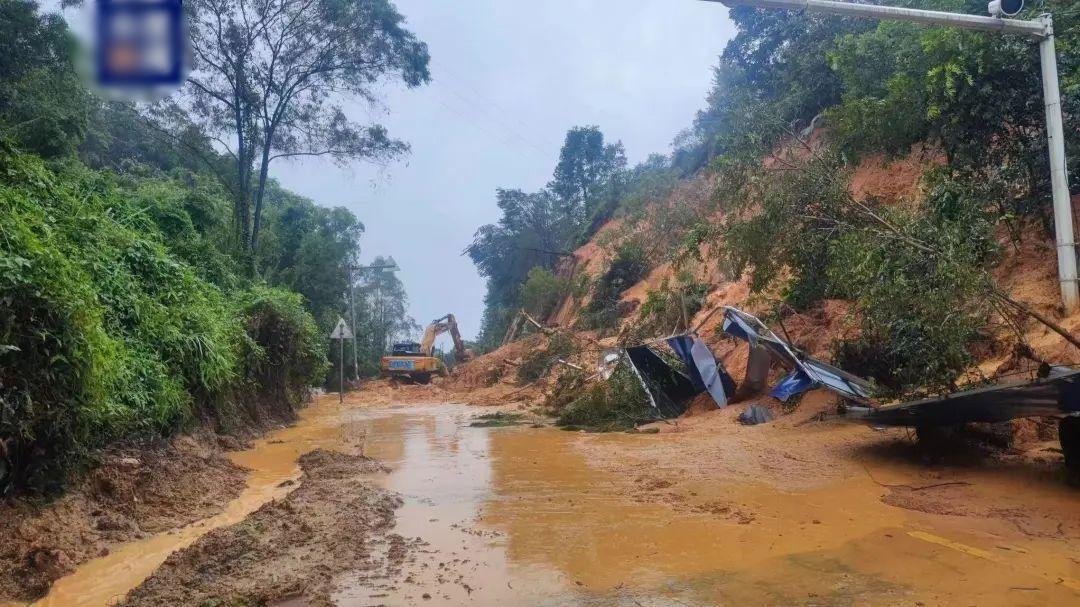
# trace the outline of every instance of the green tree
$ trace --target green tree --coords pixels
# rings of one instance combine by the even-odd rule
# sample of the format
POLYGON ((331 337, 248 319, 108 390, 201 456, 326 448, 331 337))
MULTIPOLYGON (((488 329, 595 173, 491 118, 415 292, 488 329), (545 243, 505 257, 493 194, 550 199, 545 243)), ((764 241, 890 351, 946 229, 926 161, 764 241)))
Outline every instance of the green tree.
MULTIPOLYGON (((394 342, 410 338, 417 338, 416 334, 421 328, 408 313, 408 298, 404 285, 394 271, 372 270, 361 273, 355 292, 357 324, 356 337, 362 375, 375 375, 378 371, 380 358, 387 352, 394 342)), ((389 264, 389 258, 376 256, 370 265, 384 266, 389 264)))
POLYGON ((79 149, 79 158, 90 167, 143 175, 153 171, 174 176, 183 174, 212 176, 227 193, 235 192, 236 187, 234 168, 230 158, 214 149, 212 140, 178 108, 160 108, 154 112, 152 119, 134 104, 99 101, 93 102, 85 139, 79 149))
POLYGON ((540 267, 535 267, 529 270, 527 277, 520 290, 520 300, 524 309, 538 319, 544 320, 553 312, 555 307, 567 293, 567 284, 548 269, 540 267))
POLYGON ((588 214, 600 189, 615 175, 626 167, 625 152, 621 143, 606 144, 602 132, 595 126, 573 128, 566 135, 552 181, 547 187, 561 202, 561 211, 570 221, 581 222, 588 214))
POLYGON ((258 252, 270 163, 276 159, 303 156, 328 156, 343 164, 358 159, 385 163, 407 152, 407 144, 391 138, 383 126, 359 124, 349 118, 340 103, 341 98, 374 99, 374 84, 386 78, 398 79, 411 88, 428 82, 428 48, 404 27, 404 19, 388 0, 192 0, 185 3, 196 63, 179 104, 202 129, 224 146, 235 163, 236 183, 234 216, 239 246, 258 252))
POLYGON ((484 348, 492 348, 500 343, 511 320, 521 306, 522 288, 534 268, 550 271, 599 225, 617 207, 621 192, 627 182, 626 159, 621 143, 607 144, 597 127, 577 127, 568 131, 552 180, 545 189, 534 193, 513 189, 498 189, 495 200, 501 212, 499 222, 479 227, 472 242, 465 251, 487 282, 485 309, 479 341, 484 348))
POLYGON ((0 137, 12 138, 24 149, 46 157, 64 156, 73 153, 85 135, 90 106, 89 95, 75 72, 71 60, 72 44, 65 21, 56 14, 41 15, 38 11, 38 3, 30 0, 6 0, 0 3, 0 68, 0 137))
POLYGON ((570 228, 559 210, 559 204, 554 196, 546 191, 530 194, 517 190, 497 190, 497 204, 502 213, 498 223, 480 227, 465 252, 472 260, 481 276, 487 278, 487 293, 485 297, 485 311, 480 340, 485 347, 497 345, 502 338, 512 315, 519 307, 520 288, 533 268, 553 268, 557 261, 566 254, 565 248, 570 241, 570 228))
POLYGON ((345 311, 346 297, 353 266, 357 263, 364 226, 348 209, 320 207, 310 200, 281 188, 273 179, 267 185, 267 212, 265 238, 261 241, 256 261, 260 273, 270 284, 284 287, 302 294, 312 312, 322 327, 329 329, 345 311))
POLYGON ((840 101, 842 93, 841 81, 831 68, 827 53, 835 47, 835 37, 841 34, 866 31, 874 26, 869 20, 848 19, 806 12, 736 7, 731 10, 731 17, 739 29, 737 35, 727 44, 714 71, 714 83, 705 108, 698 112, 691 130, 681 135, 676 143, 675 164, 685 170, 696 170, 709 159, 749 147, 769 151, 784 137, 791 126, 809 127, 818 113, 840 101))

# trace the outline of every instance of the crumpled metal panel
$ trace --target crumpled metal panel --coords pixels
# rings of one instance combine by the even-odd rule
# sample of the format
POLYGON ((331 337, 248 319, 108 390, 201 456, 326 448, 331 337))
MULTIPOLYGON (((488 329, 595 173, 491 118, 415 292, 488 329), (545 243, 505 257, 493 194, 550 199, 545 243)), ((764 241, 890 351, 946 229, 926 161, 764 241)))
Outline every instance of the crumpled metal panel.
POLYGON ((975 422, 995 423, 1023 417, 1048 416, 1080 413, 1080 371, 1074 371, 1034 381, 1013 383, 954 393, 938 398, 932 398, 866 411, 860 416, 873 426, 944 426, 975 422))
POLYGON ((824 362, 797 352, 792 346, 778 336, 755 316, 733 307, 725 307, 722 328, 728 334, 748 342, 752 347, 763 347, 794 372, 773 389, 771 395, 782 400, 819 387, 824 387, 854 401, 866 403, 870 399, 872 385, 867 381, 850 374, 824 362))
POLYGON ((686 334, 669 338, 667 343, 686 365, 691 379, 700 391, 708 391, 719 408, 727 407, 729 395, 735 392, 735 382, 717 360, 709 348, 697 335, 686 334))

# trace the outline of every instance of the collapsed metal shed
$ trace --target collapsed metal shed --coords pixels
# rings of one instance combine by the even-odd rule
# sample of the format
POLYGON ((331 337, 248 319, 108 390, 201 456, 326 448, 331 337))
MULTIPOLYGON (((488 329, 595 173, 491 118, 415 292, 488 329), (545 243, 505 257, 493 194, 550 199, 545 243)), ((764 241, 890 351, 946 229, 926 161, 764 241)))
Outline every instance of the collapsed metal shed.
POLYGON ((964 391, 902 404, 874 409, 856 409, 851 412, 853 418, 863 418, 874 426, 947 426, 976 422, 995 423, 1023 417, 1041 417, 1080 414, 1080 371, 1059 368, 1048 377, 1031 381, 1005 384, 964 391))
MULTIPOLYGON (((667 419, 677 417, 685 413, 691 400, 700 394, 707 392, 719 408, 727 406, 729 395, 734 393, 735 385, 734 381, 700 338, 692 333, 667 338, 650 344, 624 348, 623 352, 627 361, 642 385, 652 406, 660 418, 667 419), (682 365, 672 365, 652 347, 661 343, 669 346, 682 365)), ((606 354, 605 361, 610 362, 606 354)))
POLYGON ((813 389, 824 387, 850 400, 862 403, 870 403, 872 385, 868 381, 800 352, 778 336, 755 316, 733 307, 724 307, 723 332, 749 343, 750 351, 746 383, 756 389, 762 389, 767 378, 769 366, 775 359, 793 371, 769 392, 772 397, 784 400, 813 389))
POLYGON ((771 360, 778 360, 793 371, 769 393, 782 400, 809 390, 824 386, 849 401, 845 418, 878 426, 900 426, 922 428, 953 426, 970 423, 997 423, 1025 417, 1059 417, 1059 438, 1069 474, 1080 484, 1080 369, 1053 366, 1041 379, 978 388, 891 406, 880 406, 871 400, 872 384, 826 363, 805 355, 777 336, 757 318, 733 307, 725 307, 722 329, 730 335, 749 343, 750 353, 746 381, 753 389, 764 389, 771 360))

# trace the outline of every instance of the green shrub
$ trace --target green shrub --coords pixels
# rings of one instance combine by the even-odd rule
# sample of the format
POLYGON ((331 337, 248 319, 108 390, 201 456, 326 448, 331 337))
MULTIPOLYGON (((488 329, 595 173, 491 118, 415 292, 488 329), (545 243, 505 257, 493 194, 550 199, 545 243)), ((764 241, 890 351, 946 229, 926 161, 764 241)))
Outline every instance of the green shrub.
POLYGON ((897 395, 914 395, 927 390, 950 389, 975 360, 971 349, 984 338, 992 303, 993 280, 987 270, 998 255, 993 223, 996 206, 970 178, 959 181, 956 172, 932 171, 925 180, 925 199, 920 208, 900 207, 853 200, 848 187, 848 171, 840 157, 825 153, 785 170, 751 172, 745 182, 753 185, 739 196, 760 199, 759 209, 748 209, 725 228, 724 254, 735 270, 749 274, 752 291, 759 292, 781 285, 783 299, 798 310, 830 297, 854 301, 853 315, 860 320, 860 339, 840 346, 835 352, 839 366, 864 373, 897 395))
POLYGON ((569 290, 565 280, 561 280, 552 272, 545 268, 537 266, 529 270, 526 281, 520 288, 520 301, 525 310, 542 322, 554 311, 555 307, 566 295, 569 290))
POLYGON ((322 381, 330 366, 326 353, 325 338, 311 314, 307 311, 299 294, 279 289, 257 287, 241 296, 240 306, 248 341, 244 349, 244 376, 246 383, 266 400, 289 413, 306 399, 309 387, 322 381))
POLYGON ((856 312, 861 320, 861 339, 838 348, 838 360, 859 369, 858 357, 873 355, 879 360, 865 370, 881 385, 899 395, 913 396, 928 390, 955 389, 960 376, 974 363, 973 347, 975 342, 986 339, 985 329, 991 310, 992 278, 985 269, 996 260, 997 249, 992 220, 978 194, 953 182, 944 174, 934 174, 927 180, 928 192, 923 209, 915 211, 880 209, 877 213, 900 233, 884 239, 879 232, 858 229, 844 234, 833 241, 829 278, 847 298, 856 300, 856 312))
POLYGON ((534 349, 524 356, 521 364, 517 370, 517 377, 518 383, 523 385, 537 381, 546 375, 557 360, 567 358, 575 352, 576 346, 572 337, 568 334, 560 332, 551 336, 546 347, 542 349, 534 349))
POLYGON ((229 294, 199 276, 193 267, 175 257, 165 244, 157 223, 110 178, 73 164, 51 172, 37 159, 0 145, 0 463, 0 492, 13 485, 51 488, 65 479, 64 470, 91 450, 116 441, 160 437, 184 426, 197 416, 213 420, 232 411, 230 404, 258 385, 260 397, 280 395, 279 401, 293 407, 325 361, 315 324, 296 295, 265 289, 229 294))
POLYGON ((639 424, 657 420, 656 415, 640 382, 629 365, 624 362, 619 364, 608 380, 599 382, 588 389, 582 396, 563 408, 557 419, 557 426, 586 429, 593 431, 615 431, 632 429, 639 424))

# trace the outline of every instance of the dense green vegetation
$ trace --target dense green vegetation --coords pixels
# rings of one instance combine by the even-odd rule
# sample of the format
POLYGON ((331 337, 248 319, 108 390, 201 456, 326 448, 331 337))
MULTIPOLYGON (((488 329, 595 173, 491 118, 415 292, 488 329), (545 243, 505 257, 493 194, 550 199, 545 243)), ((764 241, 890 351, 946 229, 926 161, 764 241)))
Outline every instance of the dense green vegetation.
MULTIPOLYGON (((291 417, 315 387, 331 382, 328 333, 339 316, 349 318, 350 295, 355 301, 357 366, 350 341, 345 360, 347 377, 373 374, 386 343, 415 326, 407 316, 404 288, 392 273, 370 273, 357 270, 363 224, 345 208, 326 208, 282 188, 263 171, 244 170, 237 153, 218 144, 221 126, 193 120, 222 115, 179 102, 143 108, 99 100, 86 90, 72 67, 70 36, 62 17, 40 13, 32 0, 0 2, 0 495, 12 488, 52 489, 67 480, 66 471, 96 449, 121 441, 153 440, 199 422, 225 433, 291 417), (237 214, 244 203, 258 212, 237 214)), ((387 158, 380 144, 404 151, 405 144, 387 139, 382 127, 342 124, 313 109, 313 103, 333 113, 334 105, 321 103, 331 91, 370 95, 382 76, 397 73, 411 86, 426 82, 427 49, 401 26, 401 18, 387 1, 358 1, 347 14, 305 13, 306 28, 333 16, 357 61, 378 57, 378 66, 359 71, 331 67, 312 75, 302 98, 284 100, 276 133, 250 123, 243 133, 247 145, 285 155, 298 154, 327 141, 297 137, 291 129, 331 128, 338 159, 387 158)), ((260 49, 249 49, 250 68, 264 58, 260 49)), ((192 10, 209 10, 213 2, 184 2, 192 10)), ((244 104, 260 105, 253 89, 244 91, 244 104)))
POLYGON ((595 383, 590 386, 574 400, 558 411, 557 425, 569 429, 583 429, 602 432, 634 429, 639 424, 655 421, 656 415, 640 382, 627 362, 622 362, 616 368, 608 381, 595 383))
MULTIPOLYGON (((1006 309, 988 272, 998 257, 997 234, 1019 239, 1023 224, 1042 224, 1047 239, 1052 231, 1048 159, 1036 45, 1019 38, 887 22, 870 23, 812 16, 815 27, 793 29, 793 14, 735 9, 732 14, 742 30, 723 55, 711 106, 699 115, 694 127, 718 177, 717 205, 732 215, 713 240, 735 276, 748 271, 755 290, 779 287, 780 297, 799 310, 826 298, 853 299, 862 335, 856 342, 836 344, 840 364, 872 377, 888 392, 905 394, 951 387, 974 360, 972 352, 986 339, 992 311, 1009 322, 1025 322, 1006 309), (847 188, 854 161, 864 153, 906 154, 914 143, 942 152, 947 164, 924 176, 924 197, 919 207, 893 207, 875 200, 855 201, 847 188), (811 145, 803 129, 820 113, 825 145, 811 145), (788 149, 769 167, 760 160, 782 146, 788 149), (804 96, 810 84, 801 74, 817 74, 815 95, 804 96), (751 115, 749 130, 723 126, 751 115), (721 80, 740 77, 740 86, 722 89, 721 80), (773 82, 797 82, 803 85, 774 89, 773 82), (771 56, 774 60, 763 66, 754 56, 771 56)), ((1060 13, 1056 26, 1067 116, 1076 116, 1080 67, 1074 48, 1079 41, 1074 3, 1048 3, 1028 9, 1027 18, 1048 9, 1060 13)), ((924 1, 911 5, 983 13, 983 3, 924 1)), ((1066 144, 1072 149, 1080 143, 1072 128, 1066 144)))
MULTIPOLYGON (((608 269, 587 287, 593 298, 582 314, 586 326, 612 329, 631 311, 619 309, 619 294, 656 265, 672 261, 679 278, 653 292, 637 314, 636 330, 671 331, 685 301, 694 306, 702 294, 695 268, 715 260, 731 279, 747 276, 758 297, 780 299, 794 310, 807 310, 830 298, 853 300, 859 339, 836 345, 836 359, 845 367, 874 378, 886 393, 903 394, 953 387, 990 334, 992 318, 1018 327, 1029 320, 998 290, 989 272, 999 258, 998 237, 1011 238, 1016 246, 1029 226, 1041 226, 1043 239, 1052 235, 1049 172, 1037 46, 1026 39, 953 29, 742 7, 730 10, 739 31, 721 53, 706 106, 676 139, 670 157, 656 157, 634 170, 621 169, 608 176, 605 187, 593 186, 592 220, 579 220, 580 235, 591 236, 611 216, 624 220, 598 241, 608 249, 608 269), (923 196, 918 204, 890 205, 887 201, 854 199, 849 190, 851 172, 863 155, 908 155, 914 147, 944 158, 944 165, 924 176, 923 196), (691 186, 708 183, 712 195, 702 195, 691 186)), ((501 338, 507 312, 520 304, 519 287, 533 266, 554 268, 559 257, 515 257, 512 271, 503 256, 475 247, 469 250, 489 282, 486 344, 501 338)), ((1020 18, 1053 11, 1067 125, 1080 113, 1080 3, 1069 1, 1033 2, 1020 18)), ((985 14, 985 1, 909 0, 901 5, 985 14)), ((1073 190, 1078 191, 1080 139, 1075 128, 1066 128, 1073 190)), ((505 233, 529 240, 542 233, 527 223, 516 223, 505 233)), ((558 254, 582 240, 563 236, 553 248, 558 254)), ((508 220, 520 211, 503 209, 508 220)))

